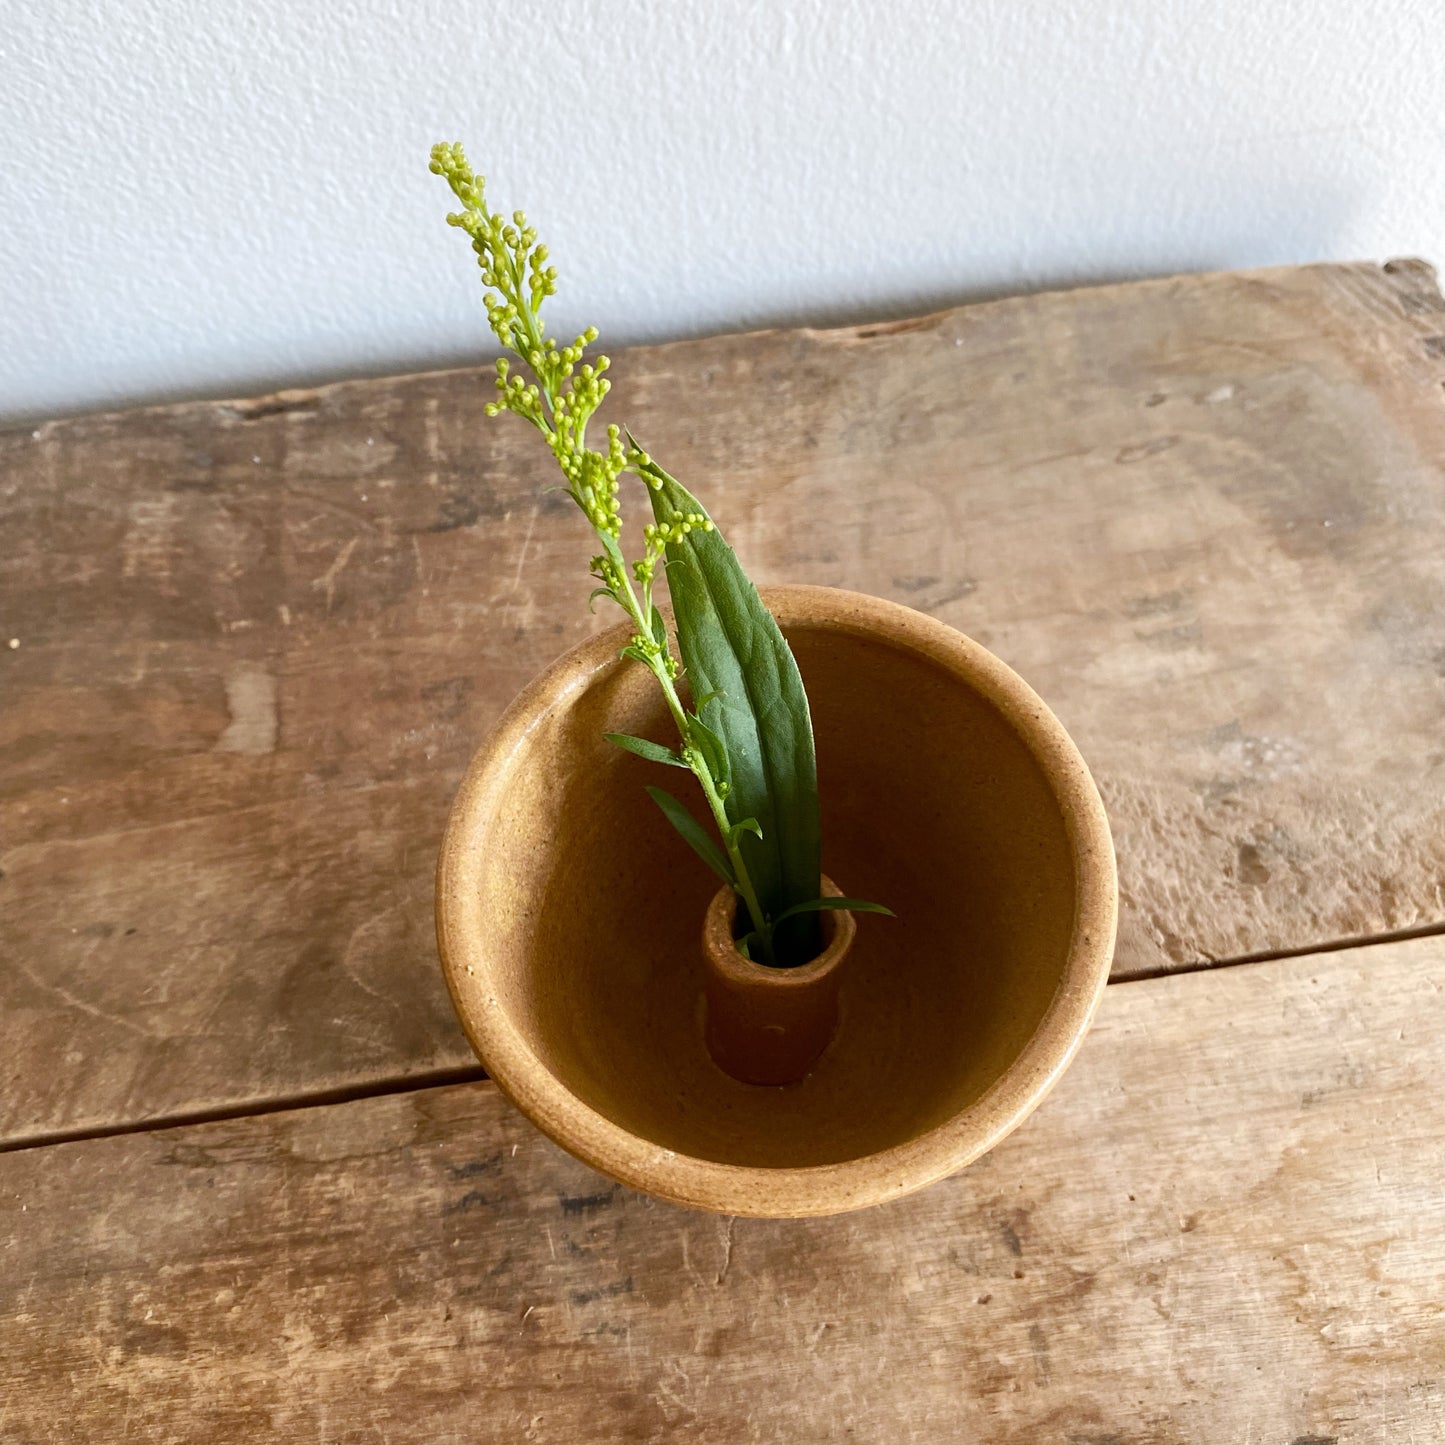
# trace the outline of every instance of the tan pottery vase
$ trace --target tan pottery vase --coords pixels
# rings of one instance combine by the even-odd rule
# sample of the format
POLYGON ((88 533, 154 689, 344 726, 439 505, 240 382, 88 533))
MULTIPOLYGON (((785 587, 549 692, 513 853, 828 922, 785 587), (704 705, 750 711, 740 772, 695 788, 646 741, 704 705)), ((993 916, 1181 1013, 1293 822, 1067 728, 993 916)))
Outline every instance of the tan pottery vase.
POLYGON ((702 927, 716 884, 643 792, 646 782, 668 784, 704 820, 691 781, 605 743, 606 730, 669 740, 670 719, 648 671, 616 656, 627 627, 594 637, 556 663, 517 698, 471 764, 453 806, 437 868, 437 928, 444 973, 459 1017, 487 1071, 522 1112, 565 1149, 618 1181, 679 1203, 730 1214, 777 1217, 830 1214, 886 1201, 940 1179, 992 1148, 1038 1105, 1078 1048, 1108 976, 1118 906, 1107 818, 1086 766, 1058 721, 1020 678, 978 644, 934 619, 892 602, 831 589, 793 585, 763 592, 794 652, 810 698, 818 755, 824 867, 845 893, 886 903, 897 917, 861 916, 840 982, 837 1032, 802 1082, 776 1088, 739 1081, 717 1064, 705 1041, 702 927))

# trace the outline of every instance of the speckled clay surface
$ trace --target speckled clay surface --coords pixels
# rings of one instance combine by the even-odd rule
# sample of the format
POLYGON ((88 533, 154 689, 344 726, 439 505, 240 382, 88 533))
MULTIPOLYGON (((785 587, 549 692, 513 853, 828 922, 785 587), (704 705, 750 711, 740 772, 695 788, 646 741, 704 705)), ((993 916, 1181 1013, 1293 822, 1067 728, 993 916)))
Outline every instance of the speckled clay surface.
POLYGON ((716 884, 643 793, 644 782, 669 784, 702 815, 687 780, 607 745, 604 730, 668 738, 669 721, 649 673, 615 657, 626 629, 602 635, 560 660, 521 694, 473 761, 454 803, 438 866, 437 919, 443 967, 460 1018, 489 1073, 523 1112, 563 1147, 613 1178, 677 1202, 737 1215, 824 1215, 885 1201, 940 1179, 993 1146, 1037 1105, 1077 1049, 1107 978, 1118 908, 1113 853, 1101 801, 1081 757, 1053 715, 1019 677, 976 643, 921 613, 874 598, 824 588, 784 586, 763 593, 793 647, 809 693, 817 739, 825 869, 851 893, 888 904, 896 919, 862 918, 844 975, 838 1036, 803 1083, 781 1090, 732 1080, 710 1057, 702 1033, 700 927, 716 884))

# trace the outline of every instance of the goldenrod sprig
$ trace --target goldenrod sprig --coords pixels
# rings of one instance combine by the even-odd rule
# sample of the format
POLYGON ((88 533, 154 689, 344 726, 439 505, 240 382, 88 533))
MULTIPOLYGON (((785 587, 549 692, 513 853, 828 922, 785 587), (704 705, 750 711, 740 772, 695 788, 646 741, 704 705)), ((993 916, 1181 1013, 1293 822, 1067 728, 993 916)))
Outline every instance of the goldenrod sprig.
POLYGON ((744 834, 760 832, 756 820, 728 817, 729 765, 723 742, 680 699, 675 685, 682 671, 653 598, 653 581, 669 542, 676 543, 696 528, 711 533, 714 523, 701 512, 676 509, 644 526, 644 554, 629 566, 621 549, 620 477, 631 472, 656 493, 664 484, 649 456, 615 425, 608 426, 605 451, 587 446, 587 425, 610 389, 607 356, 584 362, 585 349, 598 338, 595 328, 587 328, 565 347, 546 334, 542 305, 556 290, 557 273, 524 213, 516 210, 509 221, 487 207, 484 178, 473 171, 460 144, 442 144, 432 148, 430 170, 445 178, 462 208, 446 220, 469 235, 485 288, 487 318, 500 343, 531 373, 529 381, 505 355, 496 362, 498 399, 486 407, 489 416, 510 410, 541 432, 567 481, 567 490, 596 533, 603 550, 592 558, 591 571, 599 583, 592 596, 607 595, 626 612, 635 630, 623 654, 647 665, 658 681, 678 731, 681 746, 676 754, 641 739, 616 739, 647 756, 686 767, 698 778, 726 850, 726 877, 746 904, 767 962, 771 962, 771 927, 752 884, 740 845, 744 834))

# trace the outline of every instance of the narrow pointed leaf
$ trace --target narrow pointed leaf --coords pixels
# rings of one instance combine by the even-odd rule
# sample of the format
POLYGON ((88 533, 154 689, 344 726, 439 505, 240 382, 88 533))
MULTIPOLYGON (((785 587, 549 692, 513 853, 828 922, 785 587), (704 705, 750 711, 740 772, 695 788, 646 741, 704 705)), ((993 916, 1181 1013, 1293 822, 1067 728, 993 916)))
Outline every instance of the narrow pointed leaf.
POLYGON ((720 737, 707 726, 697 714, 689 714, 688 719, 692 742, 703 754, 714 782, 724 785, 724 791, 731 788, 731 770, 725 744, 720 737))
POLYGON ((736 886, 728 860, 717 844, 680 801, 661 788, 648 786, 646 791, 677 831, 708 867, 730 886, 736 886))
POLYGON ((651 740, 635 736, 616 733, 605 733, 604 737, 617 746, 646 760, 683 768, 687 766, 674 751, 651 740))
POLYGON ((660 648, 665 648, 667 643, 667 635, 664 620, 658 608, 654 605, 651 611, 650 625, 653 638, 660 648))
POLYGON ((791 917, 812 912, 832 910, 870 913, 895 916, 892 910, 882 905, 861 899, 842 897, 817 898, 808 902, 795 905, 785 911, 774 920, 774 926, 791 917))
POLYGON ((589 612, 594 611, 593 605, 596 599, 599 595, 608 597, 616 601, 616 595, 611 588, 603 586, 594 588, 589 597, 588 602, 589 612))
POLYGON ((622 573, 626 573, 626 562, 619 545, 615 538, 609 532, 598 532, 598 536, 606 554, 622 573))

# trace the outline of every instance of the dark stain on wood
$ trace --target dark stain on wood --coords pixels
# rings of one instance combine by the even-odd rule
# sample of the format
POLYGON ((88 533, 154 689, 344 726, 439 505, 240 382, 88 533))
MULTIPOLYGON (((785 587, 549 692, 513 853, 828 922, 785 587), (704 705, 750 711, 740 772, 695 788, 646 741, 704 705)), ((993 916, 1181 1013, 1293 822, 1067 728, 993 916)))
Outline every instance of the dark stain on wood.
POLYGON ((606 1299, 611 1299, 632 1293, 634 1289, 634 1279, 629 1276, 625 1279, 600 1287, 570 1292, 569 1297, 572 1304, 580 1306, 606 1299))
POLYGON ((476 525, 486 514, 483 499, 475 494, 459 494, 447 498, 440 504, 437 521, 426 530, 433 532, 447 532, 476 525))
POLYGON ((1170 450, 1179 444, 1180 438, 1174 434, 1124 446, 1117 453, 1115 459, 1119 464, 1131 464, 1160 454, 1170 450))
POLYGON ((145 1320, 126 1320, 120 1328, 119 1337, 122 1350, 129 1355, 154 1356, 166 1356, 183 1359, 189 1351, 189 1341, 185 1331, 174 1327, 145 1320))
POLYGON ((614 1204, 622 1186, 614 1185, 608 1189, 581 1195, 558 1194, 558 1203, 565 1216, 582 1216, 608 1208, 614 1204))
POLYGON ((487 1175, 495 1175, 502 1171, 502 1154, 497 1152, 481 1160, 468 1161, 459 1165, 447 1164, 448 1174, 453 1180, 461 1181, 487 1175))
POLYGON ((496 1202, 494 1197, 479 1190, 469 1190, 458 1199, 444 1203, 442 1213, 446 1215, 465 1213, 474 1208, 488 1208, 496 1202))

